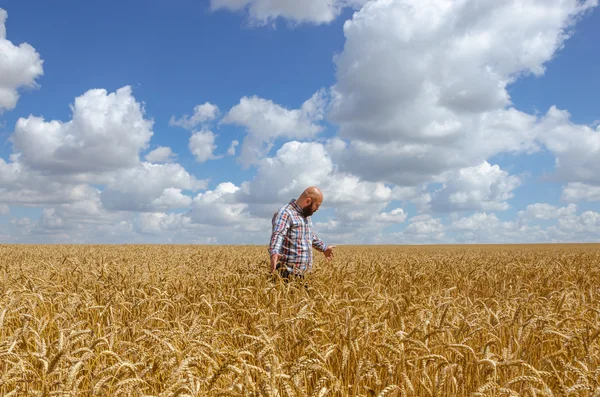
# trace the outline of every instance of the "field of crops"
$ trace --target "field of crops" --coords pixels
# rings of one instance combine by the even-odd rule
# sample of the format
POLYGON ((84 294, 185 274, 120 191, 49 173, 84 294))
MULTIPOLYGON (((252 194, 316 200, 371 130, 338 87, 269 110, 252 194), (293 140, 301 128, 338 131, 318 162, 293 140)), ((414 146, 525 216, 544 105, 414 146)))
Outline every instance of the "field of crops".
POLYGON ((339 247, 331 263, 318 253, 314 271, 304 282, 287 284, 269 277, 266 247, 204 246, 0 246, 0 395, 5 396, 260 396, 600 396, 600 245, 397 247, 339 247))

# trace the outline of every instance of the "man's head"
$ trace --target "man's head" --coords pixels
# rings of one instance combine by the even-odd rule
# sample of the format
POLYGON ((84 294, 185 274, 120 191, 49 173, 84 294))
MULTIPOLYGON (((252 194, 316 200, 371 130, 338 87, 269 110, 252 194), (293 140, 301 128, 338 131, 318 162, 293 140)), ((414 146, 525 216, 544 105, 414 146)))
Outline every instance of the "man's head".
POLYGON ((302 210, 303 215, 306 217, 313 215, 319 208, 322 203, 323 199, 323 195, 319 188, 312 186, 306 189, 300 196, 297 200, 297 204, 302 210))

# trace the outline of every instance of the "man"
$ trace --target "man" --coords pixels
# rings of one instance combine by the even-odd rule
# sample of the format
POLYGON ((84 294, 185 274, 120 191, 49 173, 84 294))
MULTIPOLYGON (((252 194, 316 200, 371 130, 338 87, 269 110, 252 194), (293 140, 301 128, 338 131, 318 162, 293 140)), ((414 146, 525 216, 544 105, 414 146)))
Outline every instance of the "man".
POLYGON ((319 188, 312 186, 304 191, 297 199, 293 199, 273 215, 272 222, 272 233, 269 246, 270 262, 270 272, 274 273, 277 269, 286 280, 292 275, 301 276, 312 269, 313 254, 312 247, 323 253, 329 261, 334 257, 333 250, 335 245, 327 246, 314 234, 311 217, 319 208, 323 200, 323 195, 319 188))

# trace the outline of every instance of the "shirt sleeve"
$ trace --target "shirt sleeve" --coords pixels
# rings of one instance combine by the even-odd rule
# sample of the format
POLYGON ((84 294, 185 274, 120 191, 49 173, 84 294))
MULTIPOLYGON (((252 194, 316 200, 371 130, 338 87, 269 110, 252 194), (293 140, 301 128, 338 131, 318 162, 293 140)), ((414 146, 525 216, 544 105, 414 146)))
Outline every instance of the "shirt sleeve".
POLYGON ((315 233, 313 231, 312 236, 312 246, 321 252, 323 252, 327 250, 327 246, 323 241, 319 239, 315 233))
POLYGON ((284 238, 288 231, 290 226, 290 219, 289 214, 285 211, 280 211, 273 216, 272 221, 272 234, 269 246, 269 253, 271 257, 274 254, 280 254, 284 238))

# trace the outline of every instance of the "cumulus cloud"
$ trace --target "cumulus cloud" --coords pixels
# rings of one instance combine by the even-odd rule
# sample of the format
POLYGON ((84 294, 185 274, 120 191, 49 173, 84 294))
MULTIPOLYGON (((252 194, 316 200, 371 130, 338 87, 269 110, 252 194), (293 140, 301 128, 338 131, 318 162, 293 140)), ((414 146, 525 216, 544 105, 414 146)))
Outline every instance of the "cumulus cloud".
POLYGON ((600 213, 593 211, 585 211, 578 215, 572 211, 565 211, 557 220, 557 224, 549 227, 548 230, 549 235, 556 241, 597 242, 600 237, 600 213))
POLYGON ((159 147, 153 150, 146 155, 145 158, 148 162, 155 163, 161 163, 170 162, 174 161, 177 156, 172 151, 170 147, 159 146, 159 147))
POLYGON ((13 143, 15 154, 20 162, 31 169, 50 174, 75 174, 88 173, 99 174, 135 166, 139 164, 139 152, 146 148, 153 133, 152 129, 153 121, 145 118, 143 109, 133 96, 130 86, 126 86, 110 94, 105 89, 93 89, 76 98, 72 110, 72 120, 65 122, 54 120, 47 122, 41 117, 31 116, 19 119, 16 124, 14 133, 10 138, 13 143))
POLYGON ((243 182, 238 196, 243 202, 258 204, 269 204, 285 202, 292 198, 296 198, 307 186, 318 185, 325 195, 324 207, 342 207, 361 206, 369 204, 385 207, 386 204, 393 200, 393 193, 391 188, 380 183, 366 182, 355 176, 338 172, 324 145, 316 142, 305 142, 291 141, 286 143, 276 152, 275 156, 265 158, 259 163, 255 177, 251 181, 243 182))
POLYGON ((10 234, 1 240, 8 243, 36 243, 49 244, 60 243, 65 244, 94 243, 98 242, 105 243, 121 244, 125 241, 130 242, 144 242, 134 234, 131 220, 117 220, 111 223, 101 224, 89 224, 72 222, 59 217, 56 211, 49 209, 44 211, 39 219, 23 218, 13 218, 7 227, 10 234))
POLYGON ((227 182, 218 185, 215 189, 200 193, 193 199, 192 208, 189 214, 190 218, 196 223, 205 224, 216 226, 241 226, 245 224, 249 226, 248 222, 250 218, 247 212, 247 204, 238 202, 235 195, 240 188, 231 183, 227 182))
POLYGON ((40 220, 40 225, 45 229, 62 229, 65 227, 64 220, 60 217, 55 214, 55 210, 52 208, 47 208, 43 210, 41 219, 40 220))
MULTIPOLYGON (((65 122, 55 120, 48 122, 34 116, 19 119, 11 139, 14 151, 8 162, 0 157, 0 209, 8 209, 8 205, 29 206, 45 206, 39 219, 17 219, 10 223, 11 233, 3 241, 52 242, 124 242, 146 241, 144 236, 152 236, 160 228, 175 238, 188 227, 189 218, 174 217, 169 210, 191 208, 193 194, 207 187, 208 180, 198 180, 179 164, 170 162, 176 157, 169 147, 159 147, 146 155, 147 162, 140 161, 140 152, 147 148, 152 134, 152 120, 146 119, 143 109, 133 96, 128 86, 110 94, 100 89, 88 91, 76 99, 72 109, 72 120, 65 122)), ((204 237, 177 241, 209 241, 209 231, 204 231, 204 237)))
POLYGON ((252 23, 259 25, 263 25, 275 20, 280 17, 299 23, 308 23, 319 24, 328 23, 337 18, 343 8, 348 6, 356 8, 368 0, 305 0, 301 1, 295 0, 211 0, 211 8, 215 10, 224 8, 234 11, 247 10, 252 23))
POLYGON ((244 195, 244 201, 255 203, 272 203, 283 200, 288 200, 292 197, 296 196, 305 188, 312 185, 322 186, 324 182, 328 180, 328 176, 333 172, 333 164, 322 144, 311 142, 304 142, 292 141, 284 144, 277 152, 275 156, 262 159, 258 165, 255 177, 250 181, 243 183, 240 195, 244 195))
POLYGON ((600 132, 595 130, 588 126, 575 124, 570 121, 570 114, 566 111, 560 110, 553 106, 539 122, 537 127, 539 131, 540 140, 555 156, 555 172, 553 179, 570 182, 578 182, 596 186, 600 186, 600 150, 600 132))
POLYGON ((100 197, 101 191, 97 189, 90 188, 86 190, 87 194, 76 200, 51 207, 54 211, 55 216, 59 217, 65 220, 67 224, 71 224, 75 228, 82 225, 107 225, 116 224, 128 218, 127 215, 117 211, 109 211, 104 207, 100 197))
POLYGON ((248 213, 254 217, 270 220, 274 212, 281 206, 288 203, 290 199, 297 198, 306 187, 314 185, 319 186, 325 196, 321 209, 333 208, 333 215, 324 221, 316 223, 317 230, 330 238, 343 238, 348 241, 348 233, 353 234, 352 239, 361 238, 365 235, 378 233, 385 227, 404 222, 407 215, 401 207, 387 209, 396 198, 392 189, 384 184, 363 181, 355 176, 338 172, 324 145, 320 143, 291 141, 283 145, 276 153, 274 157, 265 158, 259 163, 255 177, 251 180, 243 183, 234 196, 237 201, 248 205, 248 213))
POLYGON ((190 205, 192 201, 191 197, 182 193, 183 190, 195 191, 206 188, 207 180, 198 180, 187 172, 180 164, 153 164, 145 162, 138 167, 129 169, 118 174, 113 181, 101 192, 101 199, 104 207, 110 210, 158 212, 176 208, 184 208, 190 205))
POLYGON ((451 172, 445 176, 446 181, 441 189, 433 193, 430 204, 433 211, 437 212, 473 210, 481 211, 500 210, 505 210, 509 208, 508 200, 514 196, 513 190, 520 186, 522 182, 518 176, 511 175, 504 171, 497 165, 491 165, 487 161, 477 166, 465 168, 451 172))
POLYGON ((431 215, 423 214, 410 218, 408 228, 407 226, 406 232, 414 236, 429 236, 429 238, 438 239, 442 238, 444 234, 444 227, 440 219, 431 217, 431 215))
POLYGON ((235 156, 236 153, 236 149, 239 144, 239 141, 235 140, 233 140, 227 152, 228 155, 231 156, 235 156))
POLYGON ((134 227, 136 231, 142 234, 147 234, 162 235, 166 232, 173 231, 179 231, 189 225, 191 221, 189 218, 181 214, 151 213, 141 213, 136 219, 134 223, 134 227))
POLYGON ((19 90, 24 87, 29 88, 35 88, 38 84, 36 79, 43 75, 43 60, 41 60, 40 54, 29 43, 22 43, 17 46, 7 39, 6 22, 8 14, 5 10, 0 8, 0 55, 0 93, 0 113, 5 110, 10 110, 15 108, 19 98, 19 90))
MULTIPOLYGON (((499 2, 384 0, 361 1, 212 0, 212 9, 246 10, 253 23, 266 24, 282 17, 294 23, 328 23, 346 7, 363 7, 344 26, 345 44, 342 52, 335 56, 336 82, 330 90, 320 90, 296 109, 255 96, 245 96, 223 116, 221 123, 243 127, 247 136, 233 142, 227 151, 245 166, 256 166, 255 176, 243 183, 222 182, 207 191, 208 180, 199 180, 174 161, 176 156, 169 147, 158 147, 145 155, 146 163, 139 157, 149 146, 154 124, 127 86, 112 93, 99 89, 90 90, 74 100, 71 121, 47 120, 34 116, 19 119, 11 137, 14 151, 9 160, 0 159, 0 214, 6 214, 12 205, 46 206, 39 218, 14 218, 0 236, 0 240, 109 241, 191 241, 212 243, 265 242, 273 212, 310 185, 319 185, 326 196, 317 228, 329 241, 386 243, 587 241, 600 238, 600 214, 591 210, 578 213, 575 203, 561 207, 545 203, 532 204, 508 220, 493 211, 505 211, 523 179, 489 162, 498 153, 520 154, 546 150, 557 156, 554 180, 565 182, 562 199, 569 202, 600 200, 599 128, 574 124, 568 112, 553 107, 539 118, 513 108, 507 88, 523 75, 543 76, 546 64, 564 45, 576 20, 598 4, 596 0, 510 0, 499 2), (322 143, 313 141, 323 132, 325 119, 339 126, 339 135, 322 143), (403 205, 409 200, 418 208, 416 216, 403 205), (272 153, 283 140, 290 140, 272 153), (184 215, 172 212, 189 209, 184 215)), ((0 64, 0 111, 16 104, 19 87, 31 87, 43 72, 38 54, 26 45, 15 47, 5 38, 5 14, 0 13, 0 47, 23 61, 0 64)), ((221 116, 218 107, 208 102, 194 107, 192 115, 172 116, 169 124, 193 131, 187 146, 198 162, 216 159, 216 136, 207 126, 221 116)))
POLYGON ((463 217, 454 221, 447 228, 447 235, 453 235, 453 242, 462 243, 522 243, 545 242, 549 241, 548 233, 539 226, 531 226, 520 222, 510 221, 502 221, 493 213, 481 212, 477 212, 469 216, 463 217))
POLYGON ((18 161, 7 162, 0 158, 0 197, 0 203, 5 203, 15 205, 23 205, 28 206, 50 204, 61 204, 76 201, 87 198, 96 191, 87 184, 76 180, 74 181, 57 177, 51 178, 39 172, 30 170, 16 159, 18 161))
POLYGON ((370 180, 392 182, 404 185, 432 181, 448 170, 475 166, 501 152, 531 152, 539 149, 534 129, 536 118, 511 108, 507 87, 523 75, 543 75, 546 64, 563 45, 578 17, 596 5, 596 0, 580 1, 551 0, 546 2, 511 0, 499 2, 380 0, 369 2, 344 25, 346 41, 343 52, 335 58, 337 83, 331 89, 332 101, 328 118, 339 125, 342 142, 333 147, 332 154, 342 169, 370 180))
POLYGON ((478 212, 468 217, 464 217, 458 220, 453 222, 452 227, 458 230, 476 231, 483 229, 488 229, 494 225, 496 225, 500 222, 498 218, 495 214, 482 213, 478 212))
POLYGON ((403 208, 396 208, 390 211, 382 211, 382 206, 370 205, 361 208, 347 209, 335 212, 335 216, 323 222, 317 222, 315 225, 317 231, 323 237, 330 240, 339 241, 345 244, 354 243, 377 243, 371 239, 375 236, 382 233, 386 228, 403 224, 406 220, 408 216, 403 208))
POLYGON ((302 104, 300 109, 288 109, 273 102, 256 96, 242 98, 239 104, 234 106, 222 119, 222 123, 241 126, 246 128, 247 134, 242 143, 241 147, 240 160, 243 165, 248 166, 256 164, 270 151, 276 138, 299 139, 305 139, 312 138, 322 131, 323 127, 317 123, 323 119, 327 101, 325 90, 320 90, 302 104))
POLYGON ((561 198, 562 200, 570 202, 587 201, 600 201, 600 186, 594 186, 583 183, 577 182, 569 183, 563 190, 561 198))
POLYGON ((535 203, 527 206, 525 210, 517 212, 519 220, 527 222, 532 221, 546 220, 573 217, 576 213, 578 207, 574 204, 570 204, 565 207, 558 207, 545 203, 535 203))
POLYGON ((584 211, 578 215, 575 203, 564 207, 559 207, 545 203, 535 203, 530 205, 523 211, 519 211, 514 221, 502 221, 493 213, 477 212, 472 215, 455 220, 447 229, 447 234, 455 233, 453 240, 457 242, 479 243, 483 242, 498 243, 511 243, 585 242, 596 241, 600 236, 600 214, 593 211, 584 211), (541 227, 540 222, 549 224, 541 227))
POLYGON ((188 146, 190 150, 195 157, 197 162, 202 163, 212 159, 216 159, 221 158, 214 155, 213 153, 216 148, 215 141, 216 136, 212 131, 205 130, 194 133, 190 138, 188 146))
POLYGON ((152 162, 140 162, 139 153, 147 147, 152 134, 152 121, 145 117, 143 109, 133 96, 130 87, 123 87, 112 94, 100 89, 89 90, 74 101, 72 120, 65 122, 53 120, 49 122, 37 117, 20 118, 10 139, 13 143, 14 152, 10 157, 10 163, 0 158, 0 203, 31 206, 48 205, 48 221, 40 226, 58 224, 58 219, 64 219, 66 225, 70 222, 93 223, 99 224, 121 220, 110 214, 121 211, 161 211, 189 206, 192 200, 184 191, 194 192, 205 187, 207 182, 198 180, 178 164, 152 164, 171 161, 174 155, 169 147, 160 147, 147 154, 146 158, 152 162))
POLYGON ((206 101, 206 103, 198 105, 194 107, 194 112, 192 116, 187 115, 187 114, 178 119, 176 119, 173 115, 169 121, 169 125, 174 126, 178 126, 187 129, 191 130, 200 125, 209 121, 213 120, 217 117, 219 113, 219 107, 206 101))
POLYGON ((529 206, 526 211, 521 211, 515 220, 502 221, 494 212, 476 212, 470 215, 462 217, 457 217, 449 223, 445 223, 440 219, 424 214, 413 217, 407 220, 408 225, 403 231, 399 232, 380 234, 373 239, 374 243, 410 244, 467 243, 492 243, 496 244, 574 242, 593 242, 600 238, 600 214, 593 211, 586 211, 578 215, 575 207, 571 206, 559 208, 545 203, 537 203, 529 206), (539 221, 551 222, 550 226, 540 226, 539 221), (558 211, 553 215, 549 214, 553 210, 558 211))

